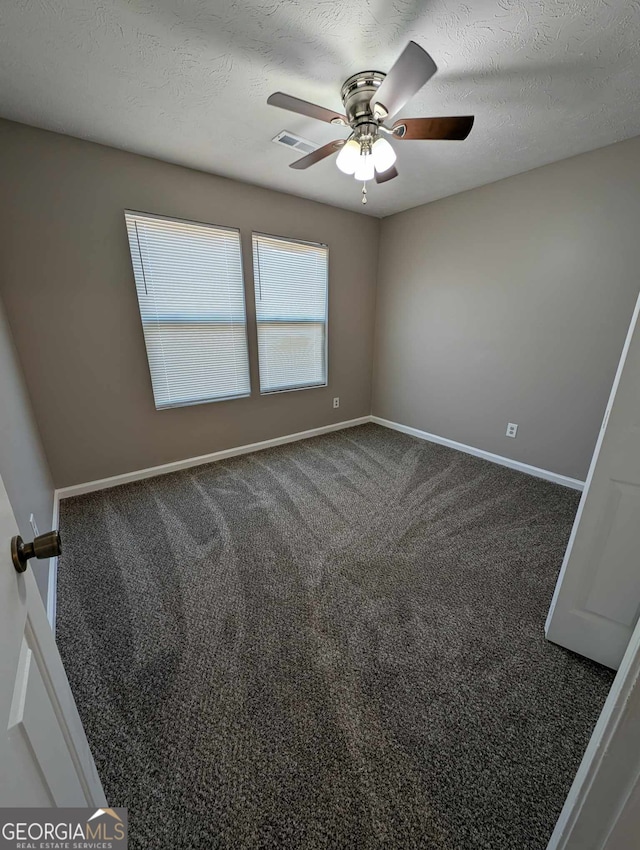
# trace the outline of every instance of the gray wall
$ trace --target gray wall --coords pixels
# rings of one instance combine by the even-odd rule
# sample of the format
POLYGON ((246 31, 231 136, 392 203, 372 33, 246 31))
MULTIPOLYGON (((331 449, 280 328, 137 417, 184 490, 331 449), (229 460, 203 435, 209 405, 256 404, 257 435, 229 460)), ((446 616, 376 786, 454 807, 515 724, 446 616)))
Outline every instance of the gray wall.
POLYGON ((0 244, 0 284, 56 487, 60 487, 229 448, 369 414, 379 221, 368 217, 11 122, 0 121, 0 244), (253 393, 252 398, 155 411, 123 217, 125 208, 238 227, 243 238, 253 393), (330 250, 329 340, 329 387, 259 397, 250 235, 252 230, 328 243, 330 250), (332 397, 340 396, 340 409, 332 409, 332 397))
POLYGON ((376 274, 378 278, 373 411, 376 415, 572 477, 585 476, 640 282, 640 139, 630 140, 391 217, 382 221, 10 122, 0 121, 0 252, 0 287, 54 481, 59 487, 147 467, 369 414, 376 274), (239 227, 243 237, 253 391, 252 398, 156 412, 154 407, 123 218, 124 207, 239 227), (330 387, 259 397, 250 239, 251 229, 330 244, 330 387), (520 424, 516 441, 504 436, 507 420, 520 424), (335 394, 342 398, 339 411, 330 406, 335 394))
POLYGON ((640 284, 640 138, 632 139, 384 219, 380 242, 373 414, 551 471, 582 479, 586 475, 640 284), (516 440, 505 437, 507 421, 520 424, 516 440))
MULTIPOLYGON (((29 522, 30 514, 34 515, 40 534, 51 530, 53 503, 53 484, 45 457, 10 330, 6 318, 3 305, 0 298, 0 473, 22 536, 26 540, 33 539, 33 532, 29 522)), ((46 601, 49 562, 32 561, 33 571, 41 593, 46 601)), ((8 541, 2 541, 2 545, 8 546, 8 541)), ((32 346, 37 342, 31 339, 32 346)))

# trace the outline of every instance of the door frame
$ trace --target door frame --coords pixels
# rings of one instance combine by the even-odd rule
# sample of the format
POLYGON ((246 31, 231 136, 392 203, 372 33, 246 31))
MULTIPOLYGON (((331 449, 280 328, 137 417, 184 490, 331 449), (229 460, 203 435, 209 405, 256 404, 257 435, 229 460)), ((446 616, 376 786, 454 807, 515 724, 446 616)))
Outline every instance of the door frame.
MULTIPOLYGON (((57 592, 57 582, 58 556, 56 555, 49 560, 49 566, 47 592, 47 597, 45 605, 48 620, 55 638, 56 632, 57 592)), ((59 500, 58 491, 54 490, 51 528, 54 530, 59 530, 59 500)))
MULTIPOLYGON (((593 732, 546 850, 620 850, 627 845, 622 834, 632 827, 640 834, 640 621, 638 621, 628 644, 617 673, 593 732)), ((587 498, 594 470, 633 334, 640 319, 640 294, 634 309, 598 438, 576 518, 545 626, 547 632, 584 504, 587 498)))
POLYGON ((621 843, 620 831, 629 829, 629 819, 635 820, 636 835, 640 833, 640 811, 637 807, 640 788, 640 621, 635 629, 590 740, 546 850, 620 850, 628 844, 621 843))

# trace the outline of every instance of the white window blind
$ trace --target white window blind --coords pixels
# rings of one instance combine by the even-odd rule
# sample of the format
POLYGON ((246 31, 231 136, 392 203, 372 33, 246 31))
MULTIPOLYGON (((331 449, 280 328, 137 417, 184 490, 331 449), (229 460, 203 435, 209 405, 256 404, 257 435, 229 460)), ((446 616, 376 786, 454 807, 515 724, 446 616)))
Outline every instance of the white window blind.
POLYGON ((328 249, 324 245, 293 241, 261 234, 253 234, 254 277, 260 375, 260 389, 263 393, 327 385, 327 380, 328 249))
POLYGON ((240 235, 237 230, 134 212, 125 211, 133 268, 155 400, 158 409, 250 395, 250 387, 240 235))

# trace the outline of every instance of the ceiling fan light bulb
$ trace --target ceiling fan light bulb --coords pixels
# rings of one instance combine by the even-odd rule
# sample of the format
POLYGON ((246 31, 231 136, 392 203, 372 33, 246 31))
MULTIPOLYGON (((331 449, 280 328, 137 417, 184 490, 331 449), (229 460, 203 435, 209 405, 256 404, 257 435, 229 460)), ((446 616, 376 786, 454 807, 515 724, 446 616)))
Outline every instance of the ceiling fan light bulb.
POLYGON ((358 142, 351 138, 341 149, 336 160, 336 165, 343 173, 351 175, 355 172, 360 156, 360 146, 358 142))
POLYGON ((395 151, 390 143, 385 139, 381 137, 374 142, 372 149, 372 157, 375 170, 379 173, 383 173, 393 166, 397 158, 395 151))
POLYGON ((365 182, 374 178, 374 164, 372 155, 368 154, 362 154, 359 159, 354 175, 355 179, 360 182, 360 181, 365 182))

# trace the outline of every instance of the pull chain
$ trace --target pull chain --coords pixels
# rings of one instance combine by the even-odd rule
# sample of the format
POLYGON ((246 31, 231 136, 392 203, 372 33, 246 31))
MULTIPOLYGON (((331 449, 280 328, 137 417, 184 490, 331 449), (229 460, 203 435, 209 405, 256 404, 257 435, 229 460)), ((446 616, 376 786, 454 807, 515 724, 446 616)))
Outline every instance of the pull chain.
POLYGON ((362 195, 362 203, 363 205, 367 204, 367 195, 366 182, 363 182, 362 195))

